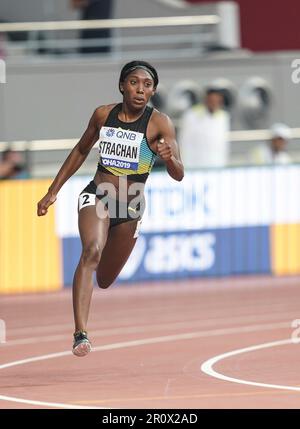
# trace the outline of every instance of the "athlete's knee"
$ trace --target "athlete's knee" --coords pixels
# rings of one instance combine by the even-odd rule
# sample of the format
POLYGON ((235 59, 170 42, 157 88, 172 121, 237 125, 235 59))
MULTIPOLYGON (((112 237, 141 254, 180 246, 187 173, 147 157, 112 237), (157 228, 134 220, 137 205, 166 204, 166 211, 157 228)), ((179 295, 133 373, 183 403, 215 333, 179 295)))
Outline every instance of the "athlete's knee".
POLYGON ((83 247, 82 252, 81 259, 83 264, 86 265, 96 268, 100 261, 101 257, 102 250, 99 245, 98 243, 92 243, 88 245, 83 247))

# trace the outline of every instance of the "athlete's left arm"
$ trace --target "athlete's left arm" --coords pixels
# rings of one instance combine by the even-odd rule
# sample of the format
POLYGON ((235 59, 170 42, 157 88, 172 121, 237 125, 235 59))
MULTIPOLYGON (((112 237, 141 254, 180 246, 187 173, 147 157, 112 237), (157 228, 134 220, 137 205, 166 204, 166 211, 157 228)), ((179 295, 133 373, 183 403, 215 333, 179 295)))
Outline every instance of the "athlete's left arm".
POLYGON ((168 116, 164 114, 160 114, 158 120, 158 132, 157 149, 157 153, 161 158, 165 162, 167 170, 170 176, 174 179, 178 181, 182 180, 184 176, 184 168, 183 164, 181 160, 180 153, 178 145, 176 141, 176 137, 174 125, 168 116))

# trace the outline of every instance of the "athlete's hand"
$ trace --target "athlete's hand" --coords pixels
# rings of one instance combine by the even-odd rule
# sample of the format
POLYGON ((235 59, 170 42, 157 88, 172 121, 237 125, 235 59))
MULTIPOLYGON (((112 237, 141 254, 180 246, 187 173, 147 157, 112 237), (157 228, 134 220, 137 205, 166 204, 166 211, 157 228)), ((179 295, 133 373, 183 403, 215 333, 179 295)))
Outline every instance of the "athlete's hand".
POLYGON ((160 138, 157 145, 157 152, 163 161, 169 161, 171 158, 173 154, 172 153, 171 145, 170 145, 166 142, 164 138, 160 138))
POLYGON ((55 194, 49 192, 38 202, 37 209, 37 215, 40 216, 46 215, 48 211, 49 206, 53 204, 56 200, 57 198, 55 194))

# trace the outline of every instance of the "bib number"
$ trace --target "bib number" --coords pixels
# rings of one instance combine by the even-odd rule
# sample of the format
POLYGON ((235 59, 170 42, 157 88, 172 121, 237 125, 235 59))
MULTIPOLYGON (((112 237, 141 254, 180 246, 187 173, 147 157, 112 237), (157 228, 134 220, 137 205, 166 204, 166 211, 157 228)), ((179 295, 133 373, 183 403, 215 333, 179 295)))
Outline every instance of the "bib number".
POLYGON ((88 193, 84 193, 79 195, 79 211, 83 208, 91 205, 95 205, 95 200, 96 196, 97 195, 88 193))

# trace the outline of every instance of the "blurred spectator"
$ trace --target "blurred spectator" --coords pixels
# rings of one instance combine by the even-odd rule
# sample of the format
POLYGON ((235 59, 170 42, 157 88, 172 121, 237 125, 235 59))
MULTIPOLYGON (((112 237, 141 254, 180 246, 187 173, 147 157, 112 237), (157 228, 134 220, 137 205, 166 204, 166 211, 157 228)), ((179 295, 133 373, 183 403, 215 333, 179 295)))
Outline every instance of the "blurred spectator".
POLYGON ((183 163, 186 168, 219 167, 227 166, 229 160, 229 145, 228 134, 230 127, 230 117, 228 112, 224 110, 224 96, 220 89, 213 88, 209 88, 206 92, 204 103, 195 105, 184 114, 178 136, 183 163))
POLYGON ((291 129, 286 125, 282 123, 276 123, 271 126, 270 130, 271 134, 271 141, 267 143, 261 144, 255 147, 250 153, 250 163, 255 164, 280 164, 278 165, 288 164, 292 162, 290 155, 286 152, 286 147, 291 136, 291 129))
MULTIPOLYGON (((71 0, 71 5, 75 8, 81 10, 81 19, 85 20, 110 19, 112 11, 113 4, 113 0, 71 0)), ((111 33, 110 29, 96 29, 86 30, 86 29, 81 31, 80 36, 83 43, 89 39, 107 39, 111 37, 111 33)), ((81 53, 97 53, 110 52, 110 46, 83 46, 79 49, 81 53)))
POLYGON ((28 178, 28 174, 26 171, 23 156, 20 152, 17 152, 10 149, 6 149, 2 154, 2 159, 0 163, 0 179, 13 179, 28 178))

